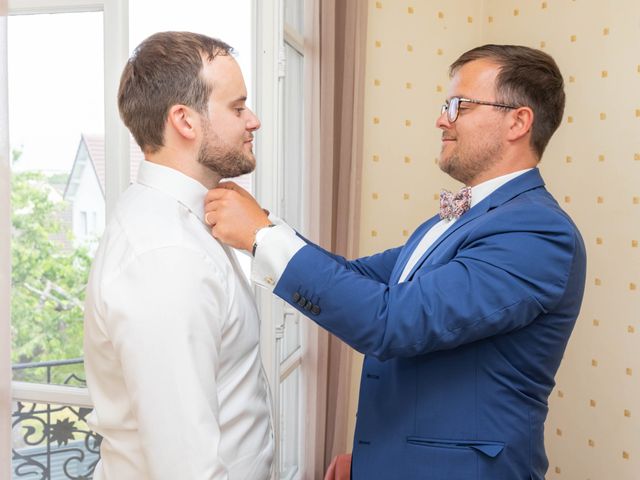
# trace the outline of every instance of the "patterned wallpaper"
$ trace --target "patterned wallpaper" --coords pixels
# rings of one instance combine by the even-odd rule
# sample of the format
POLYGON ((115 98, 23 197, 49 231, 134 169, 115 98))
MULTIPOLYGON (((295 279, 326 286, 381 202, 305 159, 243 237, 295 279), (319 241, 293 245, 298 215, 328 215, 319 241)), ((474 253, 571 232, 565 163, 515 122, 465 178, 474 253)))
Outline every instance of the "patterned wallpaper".
MULTIPOLYGON (((364 255, 402 244, 417 225, 437 210, 439 189, 460 187, 434 164, 440 148, 440 132, 434 125, 448 85, 448 65, 465 50, 484 43, 516 43, 542 49, 555 57, 566 80, 567 103, 564 121, 547 148, 541 166, 548 188, 579 226, 588 249, 588 281, 583 308, 559 372, 546 427, 546 444, 550 462, 547 479, 596 480, 640 480, 640 1, 632 0, 601 1, 597 0, 369 0, 360 255, 364 255)), ((355 413, 358 374, 351 395, 351 414, 355 413)), ((354 373, 361 367, 359 357, 354 364, 354 373)))

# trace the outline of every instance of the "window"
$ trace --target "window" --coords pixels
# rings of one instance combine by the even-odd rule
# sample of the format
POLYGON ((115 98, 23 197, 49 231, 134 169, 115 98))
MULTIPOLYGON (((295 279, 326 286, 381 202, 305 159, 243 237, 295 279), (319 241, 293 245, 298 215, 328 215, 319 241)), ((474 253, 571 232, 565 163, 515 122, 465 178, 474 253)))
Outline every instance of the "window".
MULTIPOLYGON (((258 34, 258 113, 263 121, 258 148, 258 166, 256 170, 256 186, 258 199, 300 232, 304 233, 308 222, 305 217, 307 192, 305 175, 307 162, 304 156, 305 129, 304 100, 304 69, 305 65, 304 32, 305 0, 267 0, 257 3, 258 34)), ((308 404, 304 403, 303 387, 311 371, 305 363, 304 333, 309 321, 283 301, 259 290, 257 292, 263 326, 267 339, 263 344, 265 362, 272 389, 276 422, 276 479, 297 479, 305 477, 305 452, 308 436, 304 429, 304 418, 316 412, 308 412, 308 404)))
POLYGON ((110 99, 127 51, 116 52, 126 38, 126 25, 119 17, 122 13, 121 2, 110 2, 108 6, 100 0, 14 0, 9 3, 9 17, 0 24, 0 32, 7 45, 6 56, 0 53, 0 71, 8 73, 0 77, 0 97, 0 118, 7 119, 9 128, 0 129, 1 160, 7 186, 0 197, 0 222, 12 226, 0 235, 1 250, 9 252, 10 262, 2 264, 0 276, 11 276, 11 282, 2 284, 1 297, 9 299, 10 308, 0 310, 0 328, 11 333, 11 358, 2 356, 2 366, 11 361, 11 378, 0 378, 0 392, 10 391, 7 383, 12 381, 11 430, 5 431, 5 421, 0 426, 0 446, 11 438, 12 453, 0 452, 0 476, 4 478, 76 478, 91 475, 98 457, 99 438, 85 426, 84 418, 92 407, 85 388, 82 354, 82 330, 84 290, 91 260, 86 241, 91 235, 99 233, 98 221, 104 221, 106 200, 97 175, 111 175, 106 193, 115 199, 126 183, 114 181, 113 173, 128 164, 128 155, 116 155, 123 136, 115 107, 104 98, 110 99), (102 168, 86 155, 83 143, 88 132, 113 139, 111 152, 102 152, 102 168), (114 158, 113 167, 104 168, 108 158, 114 158), (117 25, 125 25, 124 36, 117 25))
POLYGON ((84 237, 88 236, 89 232, 87 216, 87 212, 82 211, 81 213, 80 211, 80 218, 79 233, 78 237, 84 237))
POLYGON ((14 380, 42 383, 66 384, 68 375, 84 378, 81 361, 76 367, 50 368, 51 376, 46 375, 49 363, 82 357, 82 330, 84 293, 91 258, 78 240, 86 240, 92 232, 88 208, 100 199, 104 202, 100 188, 91 190, 82 183, 97 171, 85 158, 82 167, 76 167, 78 146, 83 132, 94 130, 103 135, 103 110, 102 12, 13 15, 8 19, 9 103, 10 144, 12 155, 12 291, 12 353, 14 380), (63 194, 66 184, 74 181, 72 174, 78 174, 79 188, 85 190, 84 195, 69 199, 63 194), (44 32, 50 39, 45 43, 28 41, 34 32, 44 32), (26 363, 44 365, 23 368, 26 363), (71 212, 76 209, 80 212, 76 217, 71 212), (49 72, 44 82, 42 72, 49 72))
MULTIPOLYGON (((83 422, 92 405, 84 384, 81 343, 83 287, 94 249, 117 199, 135 175, 141 156, 119 118, 115 99, 121 70, 131 49, 152 32, 164 30, 192 30, 218 37, 233 45, 249 91, 249 106, 260 115, 263 126, 257 136, 259 175, 241 179, 242 184, 294 226, 304 232, 305 190, 303 148, 304 0, 183 1, 179 7, 150 0, 9 0, 9 15, 5 23, 0 16, 0 46, 7 35, 7 56, 0 47, 0 268, 0 343, 12 335, 12 358, 6 356, 8 341, 0 345, 0 371, 11 362, 12 378, 0 376, 0 408, 11 411, 11 426, 0 422, 0 447, 12 441, 13 453, 0 452, 0 478, 90 478, 99 454, 99 440, 83 422), (12 386, 12 396, 2 397, 12 386)), ((306 376, 302 354, 305 323, 296 311, 274 297, 257 292, 263 321, 262 353, 274 397, 277 444, 275 478, 292 479, 304 477, 305 432, 303 419, 307 413, 300 390, 306 376)))

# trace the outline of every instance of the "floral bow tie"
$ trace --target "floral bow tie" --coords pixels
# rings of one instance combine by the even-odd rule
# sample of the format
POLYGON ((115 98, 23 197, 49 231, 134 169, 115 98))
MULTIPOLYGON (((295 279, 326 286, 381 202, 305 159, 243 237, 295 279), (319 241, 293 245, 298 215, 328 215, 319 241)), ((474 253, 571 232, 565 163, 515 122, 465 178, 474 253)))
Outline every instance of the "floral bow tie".
POLYGON ((455 194, 447 190, 443 189, 440 194, 440 210, 439 214, 440 218, 450 220, 459 218, 463 214, 471 207, 471 187, 465 187, 455 194))

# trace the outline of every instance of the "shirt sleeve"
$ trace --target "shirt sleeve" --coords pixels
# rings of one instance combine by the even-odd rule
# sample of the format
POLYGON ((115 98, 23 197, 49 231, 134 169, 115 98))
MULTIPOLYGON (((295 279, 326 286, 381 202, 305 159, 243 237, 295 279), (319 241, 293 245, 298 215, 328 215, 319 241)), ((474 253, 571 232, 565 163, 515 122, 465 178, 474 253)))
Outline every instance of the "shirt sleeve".
POLYGON ((306 242, 300 238, 292 228, 277 217, 271 216, 269 218, 275 225, 275 227, 263 229, 259 231, 260 237, 256 239, 257 246, 251 272, 251 279, 257 284, 265 288, 269 291, 273 291, 288 263, 299 250, 306 245, 306 242))
POLYGON ((219 266, 199 252, 179 247, 168 247, 145 253, 124 268, 104 289, 105 307, 108 321, 107 328, 122 365, 122 372, 137 424, 126 426, 138 430, 146 462, 153 478, 159 480, 185 478, 220 480, 228 478, 227 471, 219 456, 220 430, 217 379, 220 363, 221 334, 228 311, 226 276, 219 266))
POLYGON ((256 240, 257 246, 254 259, 252 263, 251 280, 269 291, 273 292, 292 258, 304 247, 308 245, 352 271, 362 276, 384 282, 388 282, 401 248, 390 249, 382 253, 349 261, 343 257, 332 253, 310 242, 300 235, 281 219, 271 214, 268 219, 276 226, 269 228, 264 228, 258 231, 256 240))

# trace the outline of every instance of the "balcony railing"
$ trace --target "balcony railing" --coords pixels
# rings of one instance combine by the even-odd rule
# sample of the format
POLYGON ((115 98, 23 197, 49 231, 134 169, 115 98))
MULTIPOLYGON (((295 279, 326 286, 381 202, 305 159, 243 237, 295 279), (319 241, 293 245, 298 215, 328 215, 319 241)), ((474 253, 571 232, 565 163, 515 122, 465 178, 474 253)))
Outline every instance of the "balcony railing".
POLYGON ((56 480, 86 480, 91 479, 98 460, 101 437, 89 429, 86 423, 86 417, 93 410, 85 388, 86 383, 81 374, 83 358, 69 360, 19 364, 13 365, 14 378, 13 391, 15 401, 12 416, 13 442, 12 459, 13 479, 56 480))
MULTIPOLYGON (((86 380, 77 374, 84 362, 83 358, 76 358, 74 359, 16 364, 12 366, 14 380, 50 384, 54 383, 71 386, 86 387, 86 380), (75 366, 70 373, 63 377, 59 374, 63 369, 60 367, 68 367, 75 366), (53 377, 63 378, 62 381, 55 382, 53 377), (38 381, 37 377, 44 377, 38 381)), ((63 371, 61 375, 66 375, 63 371)))

